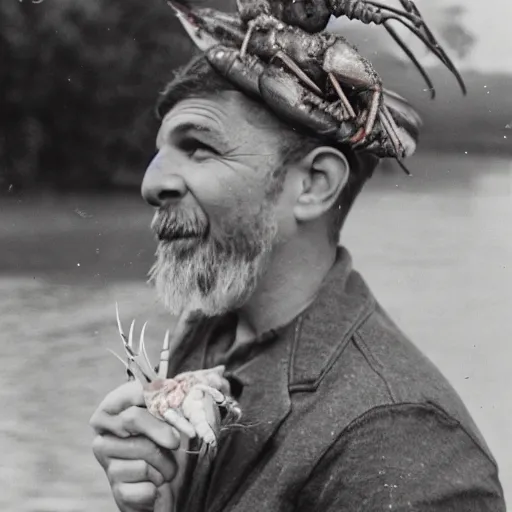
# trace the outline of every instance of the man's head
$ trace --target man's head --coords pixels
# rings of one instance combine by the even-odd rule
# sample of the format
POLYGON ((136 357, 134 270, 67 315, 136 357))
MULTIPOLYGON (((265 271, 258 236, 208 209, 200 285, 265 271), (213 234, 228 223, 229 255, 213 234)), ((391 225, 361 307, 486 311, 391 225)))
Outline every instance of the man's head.
POLYGON ((146 201, 157 208, 152 227, 159 239, 156 262, 150 273, 158 292, 172 313, 177 314, 184 304, 213 316, 241 306, 252 294, 277 249, 300 240, 316 244, 323 242, 333 250, 338 241, 339 232, 354 200, 373 170, 376 161, 356 157, 351 151, 323 145, 321 141, 291 127, 278 119, 262 104, 245 96, 212 69, 204 57, 199 57, 177 75, 162 94, 157 109, 163 121, 157 139, 158 152, 148 168, 142 186, 142 193, 146 201))

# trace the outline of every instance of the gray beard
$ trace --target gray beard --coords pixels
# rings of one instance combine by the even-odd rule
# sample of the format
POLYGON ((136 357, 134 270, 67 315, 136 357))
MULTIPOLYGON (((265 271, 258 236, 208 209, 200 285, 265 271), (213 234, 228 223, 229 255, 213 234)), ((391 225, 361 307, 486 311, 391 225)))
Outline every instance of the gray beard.
POLYGON ((156 252, 156 260, 149 273, 149 281, 154 284, 158 296, 171 315, 179 315, 185 307, 190 310, 201 310, 204 315, 211 317, 220 315, 239 308, 249 299, 256 289, 259 279, 267 267, 273 245, 277 235, 277 226, 270 203, 262 206, 257 216, 246 216, 244 221, 240 218, 228 225, 221 226, 223 232, 214 234, 209 230, 205 217, 195 212, 186 216, 183 212, 175 211, 171 212, 161 211, 157 212, 152 223, 152 228, 161 237, 156 252), (173 233, 194 233, 199 236, 188 239, 167 240, 162 237, 173 233))

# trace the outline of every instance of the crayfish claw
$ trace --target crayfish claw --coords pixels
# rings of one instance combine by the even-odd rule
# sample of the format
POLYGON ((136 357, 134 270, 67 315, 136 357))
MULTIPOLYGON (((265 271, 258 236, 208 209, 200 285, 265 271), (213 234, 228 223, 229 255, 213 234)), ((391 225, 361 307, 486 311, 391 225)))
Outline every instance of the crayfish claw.
POLYGON ((196 384, 193 388, 199 389, 206 393, 210 395, 217 404, 221 406, 225 404, 226 403, 226 399, 224 395, 218 390, 210 386, 201 384, 196 384))
POLYGON ((364 128, 362 126, 356 133, 355 135, 350 138, 350 144, 355 145, 362 143, 366 138, 367 134, 364 128))
POLYGON ((148 322, 145 322, 141 331, 139 345, 139 355, 142 354, 145 362, 146 363, 148 368, 151 369, 152 367, 151 362, 148 356, 145 345, 145 330, 148 322))
POLYGON ((209 62, 219 73, 248 95, 259 98, 260 97, 259 84, 259 78, 265 69, 265 65, 258 57, 248 54, 242 59, 240 53, 237 49, 219 45, 209 50, 206 55, 209 62))
POLYGON ((174 355, 180 346, 188 341, 198 326, 200 322, 204 317, 203 313, 199 310, 192 310, 185 308, 177 319, 172 336, 167 329, 162 348, 160 352, 160 359, 158 369, 158 377, 165 380, 170 372, 172 375, 175 369, 172 365, 174 355))
POLYGON ((120 319, 119 308, 118 309, 118 304, 116 301, 115 305, 116 311, 116 317, 117 321, 118 331, 124 344, 125 343, 127 342, 126 334, 125 336, 120 319))
POLYGON ((125 347, 127 350, 129 354, 133 355, 133 335, 135 323, 135 320, 132 320, 129 331, 128 339, 125 345, 125 347))
POLYGON ((133 343, 135 320, 132 321, 130 328, 128 338, 124 333, 120 319, 118 304, 116 302, 116 315, 118 330, 122 340, 125 353, 127 357, 126 364, 118 355, 114 353, 117 358, 122 361, 126 368, 130 379, 136 376, 143 384, 151 382, 158 377, 152 368, 150 361, 145 348, 144 337, 147 321, 144 325, 141 332, 138 353, 134 352, 133 343))
POLYGON ((171 356, 170 351, 170 332, 168 329, 165 334, 163 345, 160 354, 160 362, 158 368, 158 377, 162 379, 166 379, 168 375, 169 365, 169 361, 171 356))
POLYGON ((286 121, 303 126, 317 134, 329 137, 340 143, 346 143, 353 136, 357 129, 354 121, 346 111, 342 104, 333 110, 334 105, 308 90, 300 83, 298 78, 274 65, 270 65, 261 75, 259 83, 261 97, 272 110, 286 121))
POLYGON ((324 95, 322 91, 304 71, 300 67, 297 63, 283 51, 278 51, 272 58, 269 63, 272 64, 275 60, 279 59, 288 70, 293 73, 306 85, 315 93, 319 96, 323 96, 324 95))
POLYGON ((203 442, 201 445, 199 452, 199 459, 201 460, 205 457, 207 457, 207 460, 211 462, 215 457, 217 453, 217 449, 216 445, 214 445, 203 442))

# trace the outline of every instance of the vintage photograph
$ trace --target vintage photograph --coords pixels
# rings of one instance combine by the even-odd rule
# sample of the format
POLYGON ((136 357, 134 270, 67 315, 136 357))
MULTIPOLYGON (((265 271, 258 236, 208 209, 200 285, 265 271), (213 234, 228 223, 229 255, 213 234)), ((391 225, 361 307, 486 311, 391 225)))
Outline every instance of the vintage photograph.
POLYGON ((0 7, 0 401, 3 413, 0 417, 0 512, 506 512, 512 505, 512 409, 510 373, 512 366, 512 2, 506 0, 101 0, 2 0, 0 7))

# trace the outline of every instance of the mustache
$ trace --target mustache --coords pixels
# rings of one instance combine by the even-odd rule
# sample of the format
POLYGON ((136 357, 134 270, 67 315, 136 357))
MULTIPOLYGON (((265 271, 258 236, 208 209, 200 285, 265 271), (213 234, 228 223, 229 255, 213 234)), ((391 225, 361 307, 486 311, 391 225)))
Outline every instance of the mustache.
POLYGON ((158 239, 162 241, 180 238, 206 238, 209 232, 209 223, 204 214, 195 209, 186 212, 178 208, 160 208, 155 214, 151 223, 151 228, 158 239))

